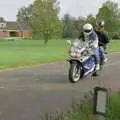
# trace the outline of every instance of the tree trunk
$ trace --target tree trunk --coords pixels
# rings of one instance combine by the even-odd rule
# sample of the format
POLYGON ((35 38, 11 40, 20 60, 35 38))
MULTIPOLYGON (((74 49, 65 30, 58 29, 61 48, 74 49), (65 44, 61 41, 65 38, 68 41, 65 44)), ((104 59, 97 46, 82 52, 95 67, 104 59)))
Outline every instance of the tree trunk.
POLYGON ((44 39, 44 45, 47 45, 48 41, 48 37, 45 36, 44 39))

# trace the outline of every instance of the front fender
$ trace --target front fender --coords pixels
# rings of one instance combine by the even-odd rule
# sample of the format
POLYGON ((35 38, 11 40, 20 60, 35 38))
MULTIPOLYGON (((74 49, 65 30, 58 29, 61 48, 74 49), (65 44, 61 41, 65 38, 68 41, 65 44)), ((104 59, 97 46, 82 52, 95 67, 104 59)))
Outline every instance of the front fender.
POLYGON ((79 59, 69 59, 67 60, 70 64, 75 63, 80 64, 83 68, 83 66, 79 59))

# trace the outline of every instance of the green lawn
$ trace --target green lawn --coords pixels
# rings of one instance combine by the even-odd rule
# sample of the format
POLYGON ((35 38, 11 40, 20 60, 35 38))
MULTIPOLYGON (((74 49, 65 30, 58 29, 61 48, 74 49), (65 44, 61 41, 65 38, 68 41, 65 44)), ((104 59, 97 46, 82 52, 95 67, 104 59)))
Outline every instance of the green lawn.
POLYGON ((109 52, 120 52, 120 40, 114 40, 110 42, 108 49, 109 52))
MULTIPOLYGON (((19 66, 30 65, 39 64, 43 63, 56 61, 61 60, 65 60, 67 57, 67 46, 65 40, 60 40, 61 39, 57 40, 52 40, 46 45, 48 46, 44 46, 43 40, 13 40, 15 41, 0 40, 0 68, 16 67, 19 66)), ((112 52, 120 51, 120 41, 112 41, 110 45, 109 46, 109 51, 112 52)))
POLYGON ((46 46, 44 46, 44 44, 42 40, 21 40, 9 41, 1 40, 0 43, 0 68, 13 67, 19 66, 30 65, 36 64, 49 62, 53 61, 62 60, 66 58, 67 52, 67 47, 64 40, 53 40, 49 41, 48 45, 46 46))

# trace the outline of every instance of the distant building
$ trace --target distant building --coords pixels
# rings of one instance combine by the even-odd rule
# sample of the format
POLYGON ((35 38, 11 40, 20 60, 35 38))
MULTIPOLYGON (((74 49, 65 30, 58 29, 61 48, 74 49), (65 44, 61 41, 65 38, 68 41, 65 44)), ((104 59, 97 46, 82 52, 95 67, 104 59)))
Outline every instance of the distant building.
POLYGON ((29 30, 30 29, 26 26, 25 26, 21 28, 19 24, 15 21, 5 21, 4 18, 0 17, 0 37, 31 37, 32 34, 31 33, 29 30))

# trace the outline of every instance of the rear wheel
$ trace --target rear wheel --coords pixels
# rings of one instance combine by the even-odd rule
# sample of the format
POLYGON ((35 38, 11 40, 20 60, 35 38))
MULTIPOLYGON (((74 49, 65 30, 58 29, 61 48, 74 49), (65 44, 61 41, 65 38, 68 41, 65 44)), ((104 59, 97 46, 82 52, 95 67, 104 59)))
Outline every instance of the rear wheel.
POLYGON ((77 63, 71 63, 70 65, 69 74, 69 78, 70 82, 75 83, 76 83, 80 80, 81 76, 81 71, 82 73, 80 65, 77 63))

